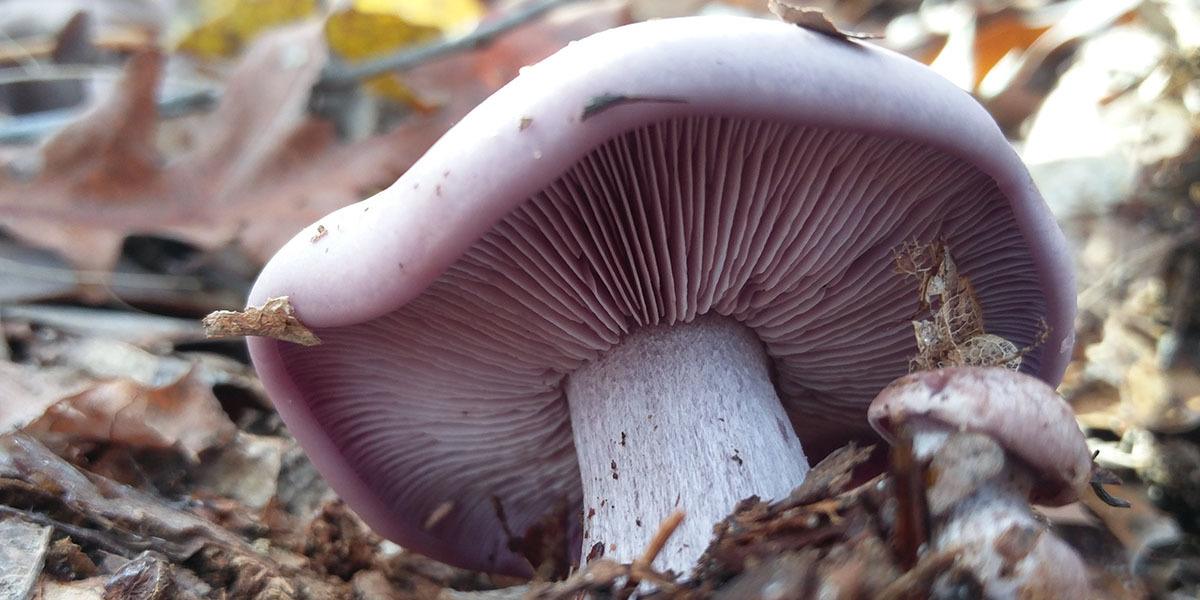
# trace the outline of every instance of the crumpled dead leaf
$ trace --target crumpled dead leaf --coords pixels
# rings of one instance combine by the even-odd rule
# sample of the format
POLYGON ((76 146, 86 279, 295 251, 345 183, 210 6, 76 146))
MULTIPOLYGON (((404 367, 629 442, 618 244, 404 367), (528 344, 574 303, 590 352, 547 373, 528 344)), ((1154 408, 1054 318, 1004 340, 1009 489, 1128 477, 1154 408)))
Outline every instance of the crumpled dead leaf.
POLYGON ((1186 86, 1170 85, 1173 57, 1189 51, 1175 46, 1162 36, 1142 26, 1128 25, 1111 28, 1082 44, 1075 62, 1064 72, 1031 121, 1022 156, 1045 199, 1059 220, 1106 214, 1119 204, 1133 200, 1137 191, 1153 181, 1146 178, 1163 162, 1185 154, 1196 138, 1194 119, 1183 98, 1186 86))
POLYGON ((202 465, 196 475, 197 486, 206 492, 234 499, 251 509, 261 509, 277 497, 284 457, 294 444, 288 440, 279 437, 255 435, 239 431, 236 437, 202 465))
POLYGON ((58 539, 51 544, 47 552, 43 574, 58 580, 76 580, 89 578, 99 573, 98 568, 94 561, 83 551, 81 547, 69 538, 65 537, 58 539))
MULTIPOLYGON (((918 294, 918 315, 929 315, 926 319, 912 320, 917 346, 917 353, 910 362, 910 370, 930 370, 950 366, 1002 366, 1011 370, 1019 369, 1022 358, 1032 347, 1022 349, 1003 337, 987 333, 984 326, 983 312, 969 279, 960 274, 948 248, 940 241, 925 243, 913 241, 902 244, 895 254, 896 272, 917 280, 918 294)), ((1043 338, 1049 333, 1043 321, 1043 338)))
MULTIPOLYGON (((1018 25, 1020 33, 1011 37, 1006 52, 990 65, 981 61, 980 67, 986 66, 986 72, 981 72, 975 89, 995 119, 1007 130, 1014 130, 1028 117, 1036 111, 1057 78, 1055 71, 1061 68, 1061 60, 1093 36, 1128 18, 1146 4, 1137 0, 1116 0, 1100 4, 1079 2, 1064 6, 1047 6, 1041 10, 1051 13, 1065 9, 1065 14, 1054 15, 1048 28, 1046 19, 1034 15, 1018 25), (1030 44, 1030 35, 1037 33, 1030 44)), ((997 45, 991 31, 981 29, 977 44, 981 57, 986 61, 996 53, 987 49, 997 45)), ((1006 28, 1012 25, 996 23, 1006 28)))
POLYGON ((72 369, 38 367, 13 363, 6 360, 0 362, 0 411, 0 433, 19 429, 41 416, 48 407, 59 400, 82 392, 89 388, 93 381, 72 369))
POLYGON ((150 553, 144 553, 125 565, 107 581, 103 595, 103 600, 171 600, 177 598, 181 600, 192 600, 198 598, 186 590, 179 589, 172 572, 171 566, 150 553))
POLYGON ((217 311, 205 317, 202 321, 208 336, 214 338, 246 336, 260 336, 310 346, 320 344, 321 340, 299 321, 287 296, 268 299, 261 307, 249 307, 242 311, 217 311))
POLYGON ((0 495, 11 510, 28 511, 36 507, 43 507, 37 512, 52 524, 75 523, 79 526, 69 529, 77 541, 98 544, 107 551, 121 555, 135 548, 139 550, 150 547, 174 560, 185 561, 207 545, 235 551, 251 552, 250 547, 235 536, 192 514, 170 507, 148 495, 106 479, 87 475, 55 455, 32 437, 19 433, 0 434, 0 495), (91 536, 83 533, 90 526, 98 527, 91 536))
POLYGON ((225 444, 234 437, 236 428, 221 408, 209 385, 199 382, 190 370, 177 380, 161 387, 147 387, 131 379, 116 379, 97 383, 80 392, 62 397, 50 394, 37 398, 24 398, 20 403, 28 407, 44 406, 43 413, 27 423, 5 422, 5 430, 19 429, 40 439, 72 442, 83 441, 109 442, 137 448, 177 450, 194 462, 204 450, 225 444))
POLYGON ((837 39, 845 40, 858 39, 877 39, 882 36, 868 33, 846 31, 839 28, 829 19, 821 9, 812 7, 796 0, 768 0, 768 7, 771 12, 785 22, 837 39))
POLYGON ((72 337, 63 335, 44 340, 36 339, 25 342, 27 355, 44 367, 67 367, 96 380, 130 379, 146 387, 161 387, 177 381, 189 374, 197 381, 211 387, 228 386, 256 400, 259 406, 268 406, 265 392, 251 367, 235 359, 219 354, 203 352, 151 352, 125 342, 99 337, 72 337))

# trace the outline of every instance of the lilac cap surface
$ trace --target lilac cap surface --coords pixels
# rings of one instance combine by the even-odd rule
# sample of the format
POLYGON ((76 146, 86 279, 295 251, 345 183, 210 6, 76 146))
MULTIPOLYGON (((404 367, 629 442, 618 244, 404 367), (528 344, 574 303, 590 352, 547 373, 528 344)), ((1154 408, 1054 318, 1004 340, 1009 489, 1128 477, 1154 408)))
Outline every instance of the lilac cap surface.
POLYGON ((999 368, 954 367, 935 371, 917 372, 901 378, 884 388, 869 407, 868 418, 874 428, 890 443, 894 443, 898 429, 909 421, 939 424, 948 430, 982 433, 996 440, 1007 452, 1021 460, 1034 474, 1038 484, 1033 495, 1040 504, 1061 505, 1075 501, 1091 475, 1092 458, 1083 433, 1078 427, 1071 407, 1046 383, 1033 377, 999 368))
POLYGON ((1059 381, 1071 350, 1075 292, 1066 243, 1025 169, 987 113, 966 94, 916 62, 871 46, 835 39, 777 22, 729 16, 654 21, 621 27, 572 44, 521 75, 471 112, 391 187, 371 198, 333 213, 296 236, 269 262, 251 293, 250 304, 284 295, 325 344, 308 348, 266 339, 251 339, 251 355, 279 412, 327 480, 374 529, 406 547, 467 568, 527 575, 530 566, 509 548, 508 531, 519 534, 561 505, 580 511, 580 480, 563 379, 641 327, 686 322, 710 313, 736 320, 757 334, 771 359, 775 387, 803 444, 827 447, 867 433, 866 406, 889 382, 904 373, 916 349, 910 322, 917 308, 913 284, 893 271, 893 251, 906 241, 944 239, 978 294, 988 331, 1022 346, 1035 343, 1044 317, 1050 338, 1023 359, 1023 370, 1053 384, 1059 381))

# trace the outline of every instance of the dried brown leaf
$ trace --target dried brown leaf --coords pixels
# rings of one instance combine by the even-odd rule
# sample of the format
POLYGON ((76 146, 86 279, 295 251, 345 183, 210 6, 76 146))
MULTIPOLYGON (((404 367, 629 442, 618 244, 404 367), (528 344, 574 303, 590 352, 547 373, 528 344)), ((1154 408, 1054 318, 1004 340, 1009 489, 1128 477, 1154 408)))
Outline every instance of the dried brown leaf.
POLYGON ((160 175, 159 165, 160 159, 153 136, 157 126, 156 92, 165 61, 162 51, 148 48, 129 59, 122 78, 109 102, 96 107, 89 116, 64 128, 47 143, 43 151, 45 163, 39 178, 43 182, 52 180, 67 185, 80 194, 110 201, 118 201, 132 192, 159 191, 156 182, 160 175))
POLYGON ((170 565, 148 553, 144 553, 128 563, 110 578, 105 587, 103 600, 171 600, 177 598, 195 598, 189 594, 182 594, 175 581, 170 565))
POLYGON ((248 508, 261 509, 276 497, 285 453, 293 446, 288 440, 277 437, 255 435, 239 431, 234 439, 206 460, 195 475, 197 488, 206 492, 234 499, 248 508))
POLYGON ((82 550, 79 545, 74 542, 69 538, 61 538, 52 543, 48 550, 45 562, 44 574, 65 581, 75 580, 95 576, 99 572, 97 566, 82 550))
POLYGON ((324 573, 331 574, 343 579, 348 579, 356 572, 370 567, 381 540, 340 500, 325 505, 317 517, 310 523, 306 532, 305 554, 311 558, 313 567, 324 573))
POLYGON ((321 340, 299 321, 287 296, 268 299, 261 307, 249 307, 242 311, 217 311, 205 317, 203 323, 207 335, 212 338, 248 336, 258 336, 310 346, 320 344, 321 340))
POLYGON ((160 235, 183 240, 207 250, 245 239, 252 258, 264 260, 300 227, 335 208, 361 198, 361 190, 382 187, 407 165, 408 154, 344 152, 351 147, 338 143, 332 124, 308 116, 306 98, 325 59, 317 25, 273 32, 252 46, 231 74, 216 111, 198 120, 193 146, 177 156, 158 156, 157 145, 156 86, 163 70, 162 56, 148 51, 127 62, 124 81, 90 113, 58 133, 46 145, 43 160, 46 166, 33 181, 0 180, 0 210, 10 214, 5 223, 10 233, 31 245, 54 249, 75 266, 102 272, 112 268, 124 237, 132 233, 160 235), (278 217, 268 219, 273 236, 247 226, 272 212, 266 204, 285 201, 287 207, 274 214, 286 215, 292 225, 282 225, 278 217), (385 173, 376 168, 385 158, 400 166, 385 173), (323 180, 346 186, 336 190, 319 185, 323 180), (349 157, 356 156, 369 165, 360 170, 349 157), (341 171, 334 177, 329 159, 336 160, 341 171))
POLYGON ((0 434, 18 429, 37 419, 52 405, 62 399, 82 392, 94 384, 90 379, 82 376, 73 370, 58 368, 43 368, 0 361, 0 398, 4 399, 0 404, 0 434))
POLYGON ((222 409, 209 386, 197 380, 193 373, 189 372, 177 380, 162 387, 147 387, 133 380, 121 379, 101 382, 86 390, 54 402, 47 407, 42 415, 20 428, 38 439, 73 442, 79 440, 110 442, 137 448, 177 450, 191 460, 197 460, 200 453, 207 449, 225 444, 234 437, 236 428, 222 409))
POLYGON ((821 9, 805 5, 806 3, 793 0, 768 0, 768 7, 771 12, 785 22, 837 39, 845 40, 856 39, 876 39, 882 36, 866 33, 845 31, 840 29, 830 21, 821 9))
POLYGON ((1015 371, 1020 367, 1022 357, 1045 340, 1049 333, 1044 321, 1040 338, 1028 348, 1019 348, 1009 340, 985 331, 982 308, 969 278, 960 274, 949 250, 943 241, 927 243, 912 241, 901 244, 894 253, 895 272, 917 280, 918 314, 927 318, 912 320, 917 352, 910 362, 910 370, 928 370, 951 366, 1002 366, 1015 371))
POLYGON ((802 484, 794 490, 783 500, 773 506, 773 510, 779 510, 811 503, 820 499, 832 497, 845 491, 852 480, 855 469, 864 464, 870 459, 874 446, 859 447, 856 443, 851 443, 834 451, 811 469, 802 484))

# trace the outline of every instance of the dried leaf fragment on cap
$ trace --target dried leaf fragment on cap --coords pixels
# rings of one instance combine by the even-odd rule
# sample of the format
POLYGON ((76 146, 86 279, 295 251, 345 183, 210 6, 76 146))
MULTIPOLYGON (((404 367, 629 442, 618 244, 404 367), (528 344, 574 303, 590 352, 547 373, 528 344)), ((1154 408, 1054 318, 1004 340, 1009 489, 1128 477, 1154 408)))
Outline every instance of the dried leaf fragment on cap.
POLYGON ((202 322, 207 336, 211 338, 246 336, 259 336, 309 346, 320 344, 320 339, 298 320, 287 296, 269 298, 261 307, 249 307, 242 311, 215 311, 204 318, 202 322))
POLYGON ((795 0, 768 0, 768 9, 785 22, 825 35, 844 40, 855 39, 879 39, 879 35, 861 32, 850 32, 839 29, 819 8, 804 6, 795 0))
POLYGON ((1020 348, 1012 341, 985 331, 982 308, 969 278, 960 275, 956 264, 944 242, 939 240, 927 243, 913 241, 902 244, 895 253, 895 268, 898 273, 918 280, 918 315, 929 317, 912 321, 918 351, 910 363, 910 371, 928 370, 951 366, 1000 366, 1013 370, 1019 370, 1022 357, 1047 338, 1049 331, 1043 319, 1040 338, 1029 347, 1020 348))

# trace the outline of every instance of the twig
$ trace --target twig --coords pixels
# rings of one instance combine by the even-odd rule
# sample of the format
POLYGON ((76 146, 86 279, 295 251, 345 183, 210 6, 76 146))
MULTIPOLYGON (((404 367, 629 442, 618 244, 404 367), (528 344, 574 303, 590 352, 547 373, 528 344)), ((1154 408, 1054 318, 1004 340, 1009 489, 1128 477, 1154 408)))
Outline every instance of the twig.
MULTIPOLYGON (((0 63, 19 63, 37 67, 47 63, 39 63, 38 58, 49 58, 58 46, 58 41, 52 37, 33 39, 17 39, 5 34, 0 36, 0 63)), ((151 36, 133 30, 125 32, 100 32, 90 43, 98 49, 116 53, 125 53, 155 45, 151 36)))
POLYGON ((552 9, 580 0, 533 0, 494 21, 484 23, 470 33, 459 37, 404 49, 395 53, 351 64, 330 63, 324 70, 313 90, 330 90, 355 86, 360 82, 385 73, 409 69, 439 57, 461 51, 474 49, 489 43, 495 38, 514 28, 533 20, 552 9))
POLYGON ((685 518, 685 511, 677 509, 665 518, 660 524, 658 529, 645 549, 641 557, 635 561, 634 565, 641 565, 649 567, 657 557, 671 537, 685 518))
MULTIPOLYGON (((87 113, 85 108, 69 108, 36 112, 12 117, 0 125, 0 143, 7 144, 30 143, 55 132, 87 113)), ((156 104, 159 117, 165 119, 172 119, 196 112, 208 110, 216 104, 220 94, 214 90, 203 90, 159 99, 156 104)))
POLYGON ((202 327, 192 319, 184 319, 140 312, 135 313, 125 310, 115 310, 59 305, 31 304, 0 305, 0 320, 23 321, 77 334, 99 336, 133 342, 150 339, 178 342, 195 341, 205 339, 202 327))
POLYGON ((897 503, 896 522, 893 533, 892 548, 899 563, 906 569, 913 569, 918 562, 920 549, 929 539, 928 509, 925 493, 925 472, 923 467, 916 459, 913 453, 911 438, 908 431, 902 428, 896 444, 891 447, 890 466, 894 496, 897 503))
POLYGON ((927 555, 909 570, 894 580, 877 594, 876 598, 883 600, 900 600, 910 598, 928 597, 930 583, 934 577, 948 569, 959 559, 962 550, 951 550, 927 555))
POLYGON ((629 576, 618 597, 628 597, 643 579, 660 586, 673 583, 652 568, 652 564, 684 519, 686 514, 683 510, 677 509, 661 522, 657 530, 644 550, 642 556, 634 560, 630 567, 629 576))
POLYGON ((43 281, 47 281, 75 285, 95 285, 100 286, 111 285, 123 288, 188 292, 199 292, 203 290, 203 284, 198 278, 192 277, 146 273, 133 273, 114 271, 88 270, 74 270, 68 267, 36 265, 0 256, 0 273, 6 277, 17 276, 43 281))
POLYGON ((127 558, 131 558, 139 552, 153 548, 152 544, 143 540, 113 540, 102 531, 79 526, 54 519, 38 511, 23 509, 0 505, 0 515, 13 516, 38 525, 49 526, 70 537, 77 541, 81 541, 95 546, 109 553, 127 558))
MULTIPOLYGON (((87 108, 83 106, 53 110, 41 111, 11 117, 0 124, 0 143, 9 144, 31 142, 54 132, 86 113, 87 108)), ((88 65, 54 64, 0 69, 0 85, 28 82, 42 82, 99 79, 117 79, 123 74, 121 69, 104 66, 88 65)), ((188 92, 174 93, 157 101, 157 112, 161 118, 168 119, 209 109, 216 104, 220 94, 215 90, 206 88, 197 81, 189 81, 198 89, 188 92)))
POLYGON ((7 341, 6 335, 4 331, 4 315, 0 312, 0 361, 9 361, 11 357, 11 349, 7 341))

